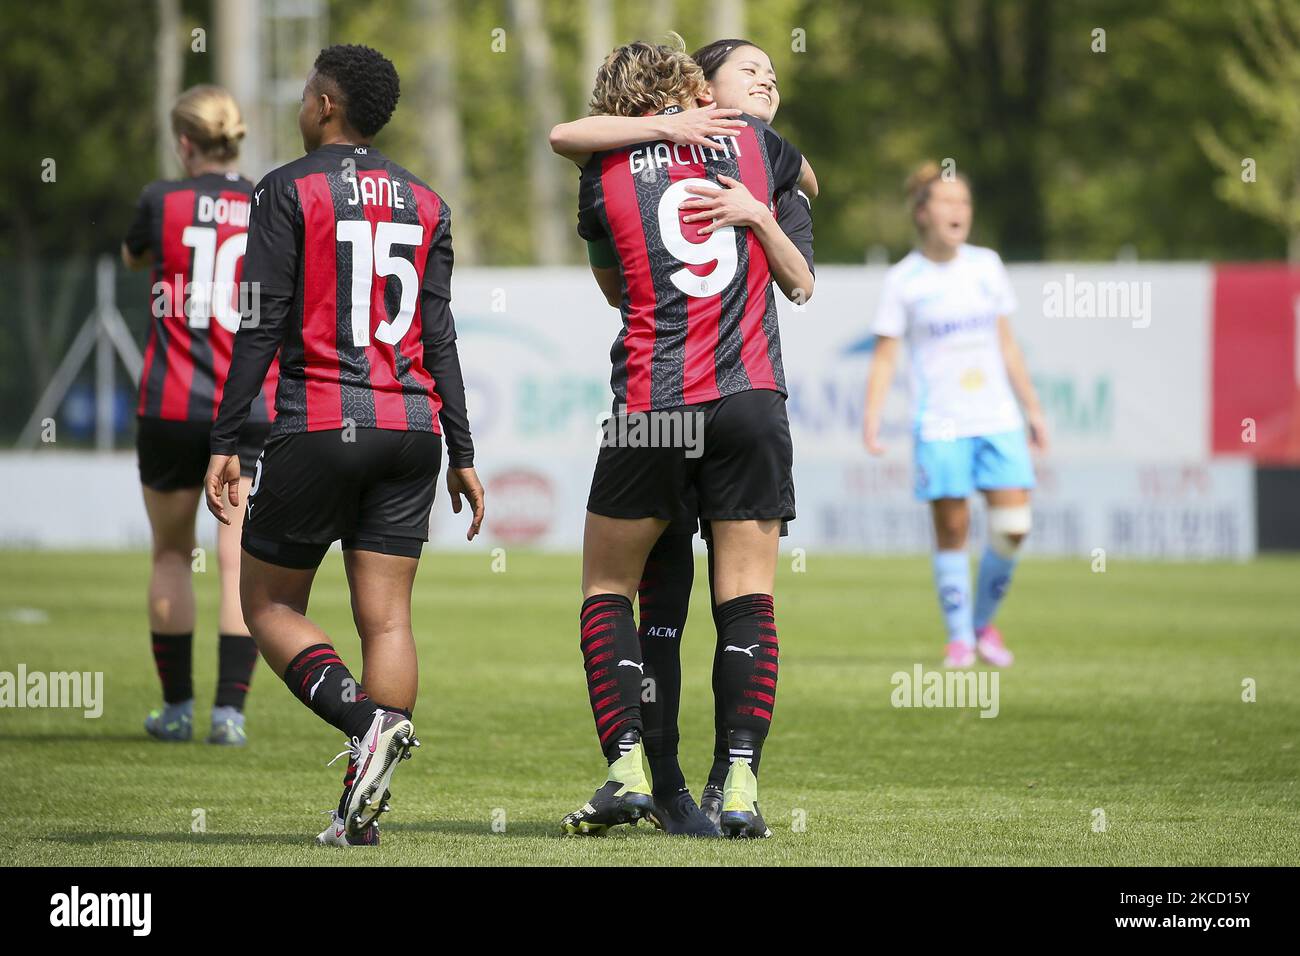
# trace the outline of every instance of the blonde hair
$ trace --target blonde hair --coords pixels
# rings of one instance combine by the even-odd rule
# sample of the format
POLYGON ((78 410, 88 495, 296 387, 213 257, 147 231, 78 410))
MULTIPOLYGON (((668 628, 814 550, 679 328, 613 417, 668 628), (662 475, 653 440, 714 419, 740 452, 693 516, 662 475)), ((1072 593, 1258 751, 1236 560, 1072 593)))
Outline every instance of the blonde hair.
POLYGON ((916 218, 919 210, 928 201, 932 187, 937 181, 962 181, 970 190, 970 183, 966 176, 954 168, 951 172, 933 160, 927 160, 914 170, 908 177, 905 183, 905 189, 914 224, 920 228, 916 218))
POLYGON ((238 155, 240 142, 246 134, 246 128, 237 104, 229 92, 220 86, 204 84, 192 87, 181 94, 173 106, 170 114, 172 130, 177 137, 184 135, 207 157, 218 160, 234 160, 238 155))
POLYGON ((619 47, 612 51, 598 70, 590 104, 591 115, 640 116, 659 112, 672 105, 690 108, 695 106, 697 99, 706 97, 708 88, 702 70, 686 52, 685 40, 677 33, 668 33, 670 44, 654 44, 638 41, 619 47))

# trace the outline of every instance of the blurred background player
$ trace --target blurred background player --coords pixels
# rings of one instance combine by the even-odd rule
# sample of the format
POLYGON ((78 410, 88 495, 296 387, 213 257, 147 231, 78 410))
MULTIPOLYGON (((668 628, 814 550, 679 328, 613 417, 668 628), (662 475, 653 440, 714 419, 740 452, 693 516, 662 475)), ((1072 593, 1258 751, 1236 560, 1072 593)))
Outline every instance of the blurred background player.
POLYGON ((242 605, 261 653, 305 706, 346 735, 349 758, 339 805, 318 842, 339 846, 375 845, 394 767, 417 743, 411 718, 418 691, 418 664, 411 626, 411 590, 428 527, 445 432, 450 462, 446 483, 457 513, 464 495, 474 510, 467 539, 477 535, 483 516, 483 490, 473 467, 473 451, 449 299, 452 255, 449 208, 429 187, 369 145, 394 112, 400 93, 396 69, 382 54, 368 47, 345 45, 322 50, 305 85, 299 120, 306 156, 270 172, 256 187, 245 277, 261 286, 260 322, 241 335, 212 439, 206 486, 208 506, 224 524, 233 521, 220 502, 223 486, 235 497, 237 485, 236 436, 266 368, 281 349, 281 373, 275 425, 257 469, 243 529, 242 605), (324 553, 340 539, 365 669, 362 682, 355 679, 326 634, 305 616, 313 579, 324 553))
POLYGON ((873 328, 877 339, 869 374, 864 417, 864 442, 872 454, 881 454, 880 425, 902 338, 908 342, 911 377, 911 416, 915 441, 915 495, 931 504, 935 532, 934 581, 948 636, 945 666, 963 668, 973 665, 978 657, 995 666, 1008 667, 1014 659, 992 621, 1009 585, 1019 549, 1031 526, 1030 491, 1036 484, 1028 445, 1045 452, 1048 438, 1039 401, 1008 321, 1017 306, 1004 265, 995 251, 967 244, 972 222, 972 194, 964 175, 945 173, 933 162, 924 165, 908 179, 907 190, 920 243, 913 251, 888 271, 873 328), (969 526, 968 497, 979 489, 988 505, 988 544, 981 558, 973 603, 966 543, 969 526))
MULTIPOLYGON (((163 691, 163 706, 149 713, 144 728, 158 740, 189 741, 193 732, 192 644, 195 625, 195 601, 191 575, 195 545, 195 516, 207 463, 210 432, 226 382, 235 334, 241 323, 239 287, 253 185, 235 170, 245 128, 237 104, 225 89, 204 84, 183 92, 170 113, 176 151, 187 178, 146 185, 122 247, 122 260, 131 268, 153 267, 154 300, 138 400, 137 451, 143 494, 153 540, 148 606, 152 648, 163 691)), ((218 681, 208 743, 239 745, 246 743, 243 708, 258 654, 239 607, 239 531, 235 526, 217 528, 220 587, 218 681)), ((255 462, 270 431, 277 374, 274 361, 259 384, 260 393, 237 437, 242 496, 247 494, 255 462)), ((242 506, 227 502, 236 521, 242 517, 242 506)))
MULTIPOLYGON (((714 659, 715 737, 714 758, 698 809, 690 795, 678 759, 681 682, 680 649, 689 608, 695 565, 692 541, 699 524, 693 499, 685 517, 671 523, 651 549, 638 589, 639 629, 646 678, 654 682, 656 693, 641 703, 644 746, 651 773, 655 804, 652 820, 671 834, 690 833, 699 826, 694 814, 702 811, 715 827, 720 823, 723 789, 730 762, 721 687, 724 644, 716 643, 714 659)), ((741 39, 720 39, 701 48, 690 57, 702 70, 707 85, 706 106, 666 115, 641 117, 591 116, 557 127, 551 143, 557 150, 578 153, 615 149, 658 138, 685 145, 710 145, 709 136, 728 136, 745 123, 735 118, 746 112, 771 124, 781 103, 775 70, 768 55, 754 43, 741 39)), ((721 190, 692 186, 688 191, 703 198, 682 202, 683 222, 716 220, 715 226, 745 225, 758 235, 777 284, 791 301, 805 302, 811 297, 813 276, 813 232, 809 198, 796 186, 777 195, 774 213, 756 201, 742 183, 720 175, 721 190), (765 224, 774 218, 781 237, 765 224)), ((621 306, 622 279, 612 244, 604 240, 587 244, 594 275, 612 307, 621 306)), ((799 185, 816 194, 817 182, 805 158, 799 185)), ((771 831, 763 824, 754 828, 767 837, 771 831)), ((711 545, 709 559, 711 591, 713 566, 711 545)))
MULTIPOLYGON (((562 126, 551 133, 556 150, 581 165, 579 233, 590 242, 611 239, 620 265, 624 327, 611 351, 616 416, 629 421, 676 415, 684 435, 687 417, 700 424, 700 455, 688 457, 683 447, 646 447, 619 441, 603 441, 592 483, 585 531, 581 641, 596 729, 609 766, 608 780, 585 805, 561 821, 565 833, 602 833, 611 826, 635 821, 655 808, 642 765, 641 689, 645 666, 631 605, 651 548, 671 521, 679 519, 693 490, 700 517, 710 521, 716 544, 715 612, 726 657, 721 677, 731 756, 721 820, 723 834, 757 836, 757 767, 775 699, 778 648, 771 593, 780 523, 794 517, 792 459, 772 283, 773 272, 757 232, 766 230, 808 289, 812 285, 807 263, 771 217, 753 211, 798 182, 803 157, 761 120, 752 117, 690 147, 642 146, 584 156, 581 149, 565 148, 562 126), (716 188, 743 182, 749 196, 716 188), (756 221, 756 228, 736 229, 741 220, 756 221)), ((615 50, 598 71, 592 114, 650 117, 693 107, 709 95, 701 69, 681 49, 637 42, 615 50)), ((714 835, 714 827, 697 812, 690 833, 714 835)))

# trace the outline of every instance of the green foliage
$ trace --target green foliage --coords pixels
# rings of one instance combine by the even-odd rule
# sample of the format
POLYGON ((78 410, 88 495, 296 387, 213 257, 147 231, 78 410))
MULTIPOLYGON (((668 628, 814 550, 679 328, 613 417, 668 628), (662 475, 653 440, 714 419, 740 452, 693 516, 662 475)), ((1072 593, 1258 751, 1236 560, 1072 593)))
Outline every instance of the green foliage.
POLYGON ((1198 137, 1206 153, 1224 173, 1215 191, 1227 202, 1273 224, 1288 237, 1290 261, 1300 261, 1300 47, 1300 4, 1293 0, 1256 0, 1238 11, 1235 25, 1245 51, 1231 50, 1222 56, 1223 80, 1240 103, 1243 115, 1231 124, 1227 137, 1244 148, 1234 150, 1208 122, 1198 126, 1198 137))
MULTIPOLYGON (((950 157, 974 180, 978 206, 975 241, 996 246, 1010 259, 1066 258, 1109 259, 1128 246, 1141 258, 1257 259, 1281 257, 1300 216, 1294 159, 1300 147, 1296 0, 1256 0, 1245 17, 1233 5, 1184 0, 1091 0, 1063 5, 1026 0, 749 0, 743 32, 766 48, 778 69, 784 105, 775 125, 801 147, 816 168, 824 191, 815 209, 819 262, 860 262, 873 246, 897 259, 913 241, 900 187, 908 172, 924 159, 950 157), (1258 159, 1258 182, 1240 183, 1242 156, 1258 159), (1096 30, 1105 30, 1105 52, 1096 50, 1096 30)), ((14 255, 21 240, 42 256, 64 256, 74 248, 113 250, 125 226, 136 191, 153 175, 153 4, 125 5, 53 0, 40 4, 6 3, 0 11, 0 71, 21 144, 0 156, 0 255, 14 255), (58 186, 39 182, 43 157, 58 161, 58 186)), ((522 44, 549 42, 558 90, 568 115, 583 113, 595 65, 586 61, 588 0, 545 1, 546 37, 521 36, 512 28, 509 0, 453 0, 459 108, 464 131, 467 195, 447 197, 460 214, 474 215, 485 264, 526 264, 531 261, 527 155, 522 44), (505 29, 505 51, 492 50, 493 29, 505 29)), ((373 43, 393 57, 409 90, 431 48, 414 15, 416 0, 330 0, 329 41, 373 43)), ((678 30, 692 49, 712 38, 710 8, 683 0, 614 2, 614 42, 678 30)), ((424 119, 414 97, 405 100, 378 144, 418 172, 434 177, 419 137, 424 119)), ((185 53, 184 83, 213 79, 215 56, 185 53)), ((212 26, 211 0, 185 0, 182 27, 212 26)), ((566 210, 576 199, 577 175, 566 177, 566 210)), ((570 261, 582 262, 580 246, 570 230, 570 261)))
POLYGON ((15 255, 20 244, 30 240, 43 254, 62 256, 89 248, 115 249, 130 217, 136 196, 153 164, 152 71, 153 37, 152 4, 133 5, 145 15, 125 18, 112 4, 89 4, 75 0, 53 0, 43 3, 6 3, 0 16, 0 59, 11 140, 0 154, 0 255, 15 255), (43 162, 53 159, 55 181, 42 181, 43 162))

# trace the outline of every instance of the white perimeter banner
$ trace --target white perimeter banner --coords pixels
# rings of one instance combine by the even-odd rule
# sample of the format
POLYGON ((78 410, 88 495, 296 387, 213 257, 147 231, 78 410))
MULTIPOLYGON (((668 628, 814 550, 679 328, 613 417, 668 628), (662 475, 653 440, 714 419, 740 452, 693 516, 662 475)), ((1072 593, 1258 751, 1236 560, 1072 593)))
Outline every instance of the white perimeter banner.
MULTIPOLYGON (((1162 558, 1247 557, 1254 553, 1253 467, 1247 462, 1209 460, 1210 267, 1206 265, 1050 265, 1009 267, 1021 311, 1012 320, 1047 412, 1054 447, 1040 463, 1032 547, 1040 553, 1086 555, 1099 546, 1113 555, 1162 558)), ((441 487, 430 524, 433 547, 487 549, 501 545, 572 551, 580 547, 586 497, 598 443, 598 423, 611 407, 608 352, 619 327, 618 313, 604 303, 586 269, 467 269, 456 272, 453 300, 479 471, 487 486, 489 515, 482 541, 465 545, 466 516, 454 516, 441 487)), ((911 498, 911 453, 902 368, 899 372, 884 433, 887 455, 873 460, 861 446, 861 407, 873 342, 869 330, 885 269, 878 267, 826 267, 819 270, 814 298, 800 310, 782 301, 782 337, 796 465, 798 513, 786 547, 873 553, 922 552, 929 548, 928 510, 911 498)), ((141 547, 148 541, 133 456, 62 453, 53 445, 30 455, 0 455, 0 481, 8 492, 0 512, 0 545, 43 547, 141 547)), ((204 538, 212 532, 205 513, 204 538)))

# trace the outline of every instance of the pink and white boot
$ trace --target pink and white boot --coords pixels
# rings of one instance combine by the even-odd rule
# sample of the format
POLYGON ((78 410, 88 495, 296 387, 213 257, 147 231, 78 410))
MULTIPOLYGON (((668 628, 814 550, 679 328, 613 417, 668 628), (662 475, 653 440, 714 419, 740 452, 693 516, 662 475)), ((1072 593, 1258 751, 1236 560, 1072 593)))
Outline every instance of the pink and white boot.
POLYGON ((976 651, 981 659, 992 666, 1004 668, 1011 666, 1014 660, 1014 655, 1005 645, 998 629, 991 624, 977 630, 976 651))
POLYGON ((963 669, 973 667, 976 662, 976 651, 974 646, 957 640, 947 642, 946 653, 943 666, 950 669, 963 669))

